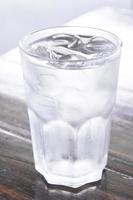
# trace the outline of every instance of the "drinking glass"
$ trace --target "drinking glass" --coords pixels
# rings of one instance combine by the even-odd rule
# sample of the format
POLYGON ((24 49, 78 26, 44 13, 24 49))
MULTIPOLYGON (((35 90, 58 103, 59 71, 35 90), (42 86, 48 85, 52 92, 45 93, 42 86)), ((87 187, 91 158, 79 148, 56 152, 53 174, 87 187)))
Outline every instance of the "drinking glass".
POLYGON ((63 185, 76 188, 84 184, 100 180, 102 176, 102 172, 107 163, 109 139, 110 135, 111 114, 116 98, 117 85, 119 65, 121 49, 121 41, 117 36, 109 32, 99 29, 83 27, 56 27, 34 32, 26 36, 21 40, 19 45, 22 59, 23 70, 23 74, 25 82, 26 94, 32 141, 35 164, 35 169, 44 176, 48 183, 53 184, 63 185))

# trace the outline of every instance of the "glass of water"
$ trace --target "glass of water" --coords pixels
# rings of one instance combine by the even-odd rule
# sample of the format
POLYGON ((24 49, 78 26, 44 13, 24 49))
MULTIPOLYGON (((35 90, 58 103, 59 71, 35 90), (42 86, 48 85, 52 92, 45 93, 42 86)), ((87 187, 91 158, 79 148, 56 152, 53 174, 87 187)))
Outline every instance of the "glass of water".
POLYGON ((31 33, 25 37, 20 42, 20 50, 22 58, 23 72, 25 83, 29 117, 31 132, 35 165, 36 170, 44 176, 48 183, 68 186, 76 188, 84 184, 100 180, 102 176, 102 172, 107 163, 109 138, 110 132, 111 115, 116 97, 117 84, 121 46, 121 42, 119 38, 110 32, 98 29, 83 27, 58 27, 56 28, 51 28, 31 33))

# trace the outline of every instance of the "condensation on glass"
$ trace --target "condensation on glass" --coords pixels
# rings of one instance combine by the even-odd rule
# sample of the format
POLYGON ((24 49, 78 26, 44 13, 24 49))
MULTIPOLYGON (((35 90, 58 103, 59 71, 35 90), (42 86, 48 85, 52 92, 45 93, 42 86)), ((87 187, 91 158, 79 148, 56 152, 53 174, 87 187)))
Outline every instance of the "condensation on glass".
POLYGON ((48 183, 68 186, 76 188, 84 184, 100 180, 102 176, 102 172, 107 163, 110 130, 111 116, 116 97, 117 84, 119 65, 121 46, 121 42, 118 37, 111 33, 99 29, 80 27, 56 27, 32 33, 25 37, 20 43, 20 50, 22 58, 23 72, 25 83, 29 117, 31 132, 35 165, 36 170, 44 176, 48 183))

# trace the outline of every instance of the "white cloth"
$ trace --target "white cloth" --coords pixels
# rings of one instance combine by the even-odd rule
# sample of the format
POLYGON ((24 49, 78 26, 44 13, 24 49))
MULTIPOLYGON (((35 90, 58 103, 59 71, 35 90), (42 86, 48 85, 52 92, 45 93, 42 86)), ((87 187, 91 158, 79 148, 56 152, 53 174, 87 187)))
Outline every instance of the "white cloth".
MULTIPOLYGON (((122 100, 126 103, 130 102, 133 106, 133 49, 133 12, 129 11, 109 8, 102 8, 85 14, 67 23, 66 25, 83 26, 89 26, 104 29, 110 31, 114 33, 120 37, 123 43, 121 60, 120 67, 118 87, 118 96, 117 101, 119 104, 122 100)), ((18 48, 16 48, 11 51, 5 54, 0 57, 0 89, 1 93, 15 97, 20 99, 24 99, 24 88, 22 75, 22 71, 20 63, 20 57, 18 48)))

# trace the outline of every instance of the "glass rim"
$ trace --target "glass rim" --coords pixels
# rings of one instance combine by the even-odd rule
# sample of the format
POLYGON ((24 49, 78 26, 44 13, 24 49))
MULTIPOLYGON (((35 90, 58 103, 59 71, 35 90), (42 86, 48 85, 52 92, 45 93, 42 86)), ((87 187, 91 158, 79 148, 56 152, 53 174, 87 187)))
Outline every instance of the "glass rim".
POLYGON ((28 56, 39 60, 42 61, 54 62, 59 63, 76 63, 80 62, 89 63, 87 62, 91 63, 94 62, 94 61, 99 63, 107 59, 110 59, 116 56, 119 51, 120 51, 123 44, 122 43, 121 39, 115 34, 109 31, 102 29, 93 27, 81 26, 52 26, 54 27, 50 27, 34 31, 31 32, 27 34, 21 39, 20 38, 18 46, 20 50, 21 51, 28 56), (69 60, 61 59, 63 60, 57 60, 50 58, 45 57, 41 57, 32 53, 27 51, 27 50, 24 46, 24 41, 28 41, 30 37, 31 37, 35 34, 38 34, 46 30, 62 29, 65 28, 75 28, 88 29, 96 31, 96 30, 101 32, 104 33, 108 34, 111 38, 114 38, 117 43, 116 47, 113 52, 111 52, 108 54, 102 57, 92 58, 85 59, 69 60))

